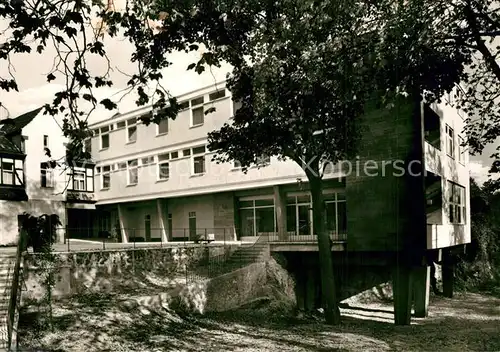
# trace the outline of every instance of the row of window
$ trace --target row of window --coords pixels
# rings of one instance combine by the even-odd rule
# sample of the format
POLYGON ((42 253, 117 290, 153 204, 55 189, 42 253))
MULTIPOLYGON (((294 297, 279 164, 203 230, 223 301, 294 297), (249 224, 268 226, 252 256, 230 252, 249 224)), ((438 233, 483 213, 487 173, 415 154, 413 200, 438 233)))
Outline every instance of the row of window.
MULTIPOLYGON (((428 105, 424 105, 424 122, 425 140, 431 145, 440 150, 441 148, 441 117, 428 105)), ((449 125, 445 123, 445 139, 444 137, 446 154, 454 159, 457 157, 456 153, 458 149, 458 161, 462 164, 465 164, 467 150, 464 145, 464 139, 459 135, 455 136, 455 130, 449 125), (458 147, 456 149, 456 145, 458 139, 458 147)))
POLYGON ((96 168, 96 173, 101 175, 101 189, 109 189, 111 186, 111 172, 114 171, 127 170, 127 185, 136 185, 139 181, 139 177, 138 168, 144 166, 152 165, 157 163, 157 178, 159 181, 168 180, 170 176, 170 161, 179 158, 179 153, 181 153, 182 157, 191 157, 191 173, 194 175, 199 175, 204 174, 206 169, 205 164, 205 160, 206 146, 199 146, 197 147, 188 148, 181 151, 176 151, 159 154, 155 156, 149 156, 138 159, 134 159, 109 165, 101 166, 96 168))
MULTIPOLYGON (((243 198, 239 200, 239 212, 241 224, 241 236, 258 236, 263 233, 278 232, 277 218, 274 200, 271 196, 252 199, 247 199, 243 198)), ((286 198, 286 232, 306 236, 313 235, 312 216, 312 203, 310 195, 306 194, 288 195, 286 198)), ((327 231, 331 233, 342 234, 347 232, 346 203, 345 193, 326 193, 324 197, 326 212, 327 231)))
MULTIPOLYGON (((445 125, 446 139, 446 151, 447 155, 454 159, 456 156, 455 137, 454 129, 447 124, 445 125)), ((465 164, 465 153, 467 152, 464 145, 464 139, 460 136, 458 136, 458 160, 461 164, 465 164)))
MULTIPOLYGON (((66 174, 67 176, 66 189, 71 191, 75 191, 94 192, 94 171, 92 168, 74 167, 68 169, 66 174)), ((41 187, 46 188, 54 188, 55 184, 54 173, 56 172, 49 164, 44 162, 45 163, 41 163, 41 187)))
MULTIPOLYGON (((114 130, 125 129, 126 131, 126 143, 133 143, 137 141, 137 126, 138 122, 137 118, 132 118, 125 121, 122 121, 115 123, 93 130, 94 136, 99 136, 100 149, 106 149, 110 147, 110 140, 109 133, 114 130)), ((205 120, 205 112, 204 108, 205 100, 205 95, 186 101, 180 102, 180 111, 190 109, 190 127, 195 127, 203 125, 205 120)), ((226 90, 220 90, 208 94, 208 102, 212 102, 219 99, 226 97, 226 90)), ((157 135, 163 135, 168 133, 168 120, 166 119, 160 122, 157 126, 157 135)), ((147 115, 151 115, 156 112, 148 112, 147 115)), ((151 120, 155 116, 149 116, 151 120)))

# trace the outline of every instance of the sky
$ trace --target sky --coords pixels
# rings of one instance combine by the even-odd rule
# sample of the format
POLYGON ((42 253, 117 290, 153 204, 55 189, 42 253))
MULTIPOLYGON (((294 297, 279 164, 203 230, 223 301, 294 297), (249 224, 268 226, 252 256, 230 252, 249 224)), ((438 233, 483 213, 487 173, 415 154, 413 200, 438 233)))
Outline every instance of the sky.
MULTIPOLYGON (((13 66, 10 70, 16 78, 19 88, 19 92, 6 92, 0 89, 0 100, 5 106, 7 110, 0 108, 0 118, 13 117, 34 109, 52 100, 55 93, 63 88, 64 81, 62 75, 50 83, 46 82, 46 75, 51 69, 57 51, 50 45, 44 53, 19 54, 13 57, 11 61, 13 66)), ((174 95, 179 95, 201 87, 213 84, 224 79, 230 67, 226 66, 199 75, 192 70, 188 71, 186 69, 189 63, 195 62, 201 53, 201 51, 188 53, 173 53, 169 58, 173 65, 165 70, 162 85, 174 95)), ((110 97, 114 102, 122 97, 130 74, 136 73, 136 65, 130 60, 133 49, 132 44, 122 38, 113 38, 105 37, 103 41, 111 64, 110 79, 115 83, 113 87, 100 89, 94 92, 99 99, 110 97)), ((487 173, 492 160, 488 157, 495 151, 495 145, 488 145, 482 155, 470 157, 470 174, 481 184, 488 179, 487 173)), ((92 74, 103 74, 107 69, 107 60, 93 55, 88 60, 88 66, 92 74)), ((135 108, 134 95, 126 95, 119 104, 119 112, 129 111, 135 108)), ((90 123, 107 118, 116 113, 101 108, 96 110, 89 118, 90 123)), ((0 77, 7 77, 10 69, 4 60, 0 60, 0 77)), ((0 28, 5 28, 8 23, 0 18, 0 28)), ((5 36, 0 36, 0 42, 4 41, 5 36)), ((119 9, 120 4, 116 3, 119 9)))

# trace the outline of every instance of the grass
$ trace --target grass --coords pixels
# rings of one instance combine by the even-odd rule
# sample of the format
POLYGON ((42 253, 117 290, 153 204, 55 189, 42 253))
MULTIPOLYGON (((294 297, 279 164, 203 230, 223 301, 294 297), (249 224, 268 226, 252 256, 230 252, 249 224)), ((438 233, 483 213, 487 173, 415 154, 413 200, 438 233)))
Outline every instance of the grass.
POLYGON ((202 316, 181 316, 166 309, 148 305, 126 304, 110 296, 84 296, 54 305, 54 332, 50 332, 38 313, 22 313, 19 336, 21 347, 47 351, 216 351, 390 351, 500 351, 500 299, 493 296, 468 293, 449 299, 432 296, 428 319, 413 318, 411 326, 397 327, 393 325, 392 306, 387 303, 363 303, 355 302, 342 308, 342 325, 334 327, 324 325, 319 317, 311 316, 302 318, 290 316, 284 311, 263 306, 222 313, 213 313, 202 316))

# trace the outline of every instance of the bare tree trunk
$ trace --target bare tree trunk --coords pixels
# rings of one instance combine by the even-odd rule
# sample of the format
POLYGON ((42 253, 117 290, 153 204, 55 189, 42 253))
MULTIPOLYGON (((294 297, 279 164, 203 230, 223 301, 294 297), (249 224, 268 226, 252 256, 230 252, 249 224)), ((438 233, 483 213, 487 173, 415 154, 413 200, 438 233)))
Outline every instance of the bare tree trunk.
POLYGON ((322 300, 324 305, 325 319, 328 324, 336 325, 340 323, 340 311, 338 306, 331 250, 331 244, 329 236, 326 230, 326 214, 322 191, 322 181, 320 177, 308 174, 308 177, 311 191, 313 212, 313 229, 318 239, 320 274, 321 274, 322 300))

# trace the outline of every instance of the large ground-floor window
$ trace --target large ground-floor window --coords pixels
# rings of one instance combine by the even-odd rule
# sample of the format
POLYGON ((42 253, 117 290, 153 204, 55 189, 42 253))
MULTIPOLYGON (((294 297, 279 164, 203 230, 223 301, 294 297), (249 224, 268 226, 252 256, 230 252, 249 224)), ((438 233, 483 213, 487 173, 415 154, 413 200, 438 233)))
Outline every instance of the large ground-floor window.
POLYGON ((312 203, 309 194, 305 193, 303 194, 288 194, 286 198, 286 203, 287 233, 294 235, 312 235, 312 203))
MULTIPOLYGON (((267 196, 239 198, 239 209, 241 236, 257 236, 263 233, 274 233, 278 232, 276 210, 274 204, 273 195, 267 196)), ((298 192, 296 193, 287 193, 286 198, 286 232, 290 235, 310 236, 314 234, 312 225, 313 221, 312 202, 309 192, 298 192)), ((330 235, 345 234, 347 230, 346 201, 345 192, 328 190, 324 193, 324 197, 326 212, 326 227, 330 235)))
MULTIPOLYGON (((312 223, 313 224, 312 201, 309 193, 289 193, 286 198, 287 216, 287 232, 292 235, 314 235, 312 223)), ((345 234, 347 230, 346 203, 345 193, 341 192, 336 192, 328 191, 324 193, 324 197, 326 212, 326 229, 331 235, 338 234, 345 234)))
POLYGON ((331 234, 345 234, 347 230, 347 219, 346 202, 345 193, 335 192, 337 193, 328 193, 324 195, 326 210, 327 231, 331 234))
POLYGON ((243 198, 239 198, 239 207, 241 223, 241 236, 257 236, 263 233, 271 233, 276 232, 276 221, 273 196, 267 197, 243 198))

